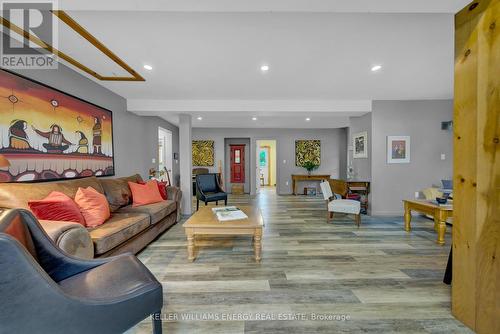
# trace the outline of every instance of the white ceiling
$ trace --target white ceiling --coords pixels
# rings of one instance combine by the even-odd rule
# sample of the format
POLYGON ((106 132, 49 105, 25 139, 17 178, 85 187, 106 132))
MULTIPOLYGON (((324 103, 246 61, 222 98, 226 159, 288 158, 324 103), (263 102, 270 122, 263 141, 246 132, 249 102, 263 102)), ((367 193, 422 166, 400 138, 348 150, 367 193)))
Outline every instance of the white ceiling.
MULTIPOLYGON (((249 1, 230 0, 192 1, 187 0, 147 1, 115 0, 100 1, 59 1, 62 9, 70 9, 69 14, 142 75, 147 82, 98 82, 128 99, 130 111, 145 115, 158 115, 176 124, 180 112, 203 117, 203 121, 193 120, 194 126, 256 127, 279 127, 343 127, 348 116, 365 113, 371 109, 348 110, 328 109, 332 105, 345 105, 345 101, 362 101, 362 105, 381 99, 446 99, 452 97, 453 75, 453 13, 464 6, 468 1, 450 0, 433 1, 381 0, 348 1, 322 0, 311 1, 299 0, 249 1), (243 109, 240 101, 254 101, 258 108, 254 111, 249 110, 247 103, 243 109), (380 72, 374 74, 369 70, 375 63, 384 66, 380 72), (211 103, 202 104, 198 101, 218 100, 219 113, 211 103), (269 64, 271 70, 264 75, 260 70, 261 64, 269 64), (144 71, 143 64, 152 64, 153 71, 144 71), (259 123, 249 120, 254 113, 259 115, 259 123), (306 114, 312 118, 311 122, 303 123, 306 114), (298 107, 304 107, 303 113, 294 112, 298 107), (179 109, 172 110, 172 100, 178 100, 174 105, 179 109)), ((89 65, 98 64, 99 68, 105 67, 99 54, 83 47, 81 41, 61 33, 60 50, 73 50, 73 55, 89 65)))

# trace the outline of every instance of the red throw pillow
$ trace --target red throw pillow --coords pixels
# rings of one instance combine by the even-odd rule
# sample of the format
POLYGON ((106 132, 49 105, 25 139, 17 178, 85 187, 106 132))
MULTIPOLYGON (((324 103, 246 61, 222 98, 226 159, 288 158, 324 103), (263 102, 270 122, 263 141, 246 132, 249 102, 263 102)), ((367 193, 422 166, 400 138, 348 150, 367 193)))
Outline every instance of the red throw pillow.
MULTIPOLYGON (((163 200, 167 200, 168 198, 166 187, 169 184, 166 182, 161 182, 154 180, 149 180, 157 183, 158 189, 163 200)), ((139 181, 136 183, 143 185, 144 185, 147 183, 143 181, 139 181)))
POLYGON ((158 188, 161 196, 164 199, 162 200, 167 200, 168 198, 166 187, 168 183, 166 182, 161 182, 157 181, 158 188))
POLYGON ((163 201, 163 199, 158 188, 156 181, 152 180, 142 184, 132 182, 128 182, 130 188, 132 193, 133 202, 132 206, 140 206, 159 202, 163 201))
POLYGON ((100 225, 104 223, 110 216, 110 208, 105 196, 97 191, 90 186, 86 188, 79 188, 75 196, 75 201, 79 208, 85 220, 87 227, 95 227, 100 225))
POLYGON ((41 200, 31 200, 27 203, 30 209, 37 218, 41 220, 47 220, 62 221, 75 222, 85 226, 85 220, 76 203, 68 196, 61 192, 53 191, 45 198, 41 200))

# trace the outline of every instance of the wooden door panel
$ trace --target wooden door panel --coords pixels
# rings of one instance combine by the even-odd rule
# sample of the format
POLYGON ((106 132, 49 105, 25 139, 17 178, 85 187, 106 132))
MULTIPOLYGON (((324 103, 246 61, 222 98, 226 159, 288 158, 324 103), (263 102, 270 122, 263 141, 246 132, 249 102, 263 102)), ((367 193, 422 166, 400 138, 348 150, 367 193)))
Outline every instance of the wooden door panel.
POLYGON ((245 145, 230 145, 230 163, 231 179, 231 183, 245 183, 245 145))

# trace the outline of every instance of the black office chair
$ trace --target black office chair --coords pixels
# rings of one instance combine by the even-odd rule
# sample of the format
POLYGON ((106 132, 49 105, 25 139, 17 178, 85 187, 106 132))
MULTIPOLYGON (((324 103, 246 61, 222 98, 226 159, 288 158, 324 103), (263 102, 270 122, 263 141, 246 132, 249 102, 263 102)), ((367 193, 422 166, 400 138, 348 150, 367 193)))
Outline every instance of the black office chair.
POLYGON ((206 206, 208 202, 216 202, 216 205, 218 205, 218 201, 224 200, 226 206, 227 204, 227 194, 222 188, 219 182, 218 175, 214 173, 208 174, 202 174, 196 176, 196 186, 197 208, 198 211, 199 207, 199 201, 204 201, 206 206))
POLYGON ((122 333, 152 314, 153 322, 153 333, 158 334, 162 332, 160 314, 163 302, 162 286, 151 273, 135 256, 126 254, 118 256, 92 260, 83 260, 71 257, 58 248, 43 230, 34 216, 28 210, 12 209, 2 213, 0 217, 0 285, 0 333, 122 333))

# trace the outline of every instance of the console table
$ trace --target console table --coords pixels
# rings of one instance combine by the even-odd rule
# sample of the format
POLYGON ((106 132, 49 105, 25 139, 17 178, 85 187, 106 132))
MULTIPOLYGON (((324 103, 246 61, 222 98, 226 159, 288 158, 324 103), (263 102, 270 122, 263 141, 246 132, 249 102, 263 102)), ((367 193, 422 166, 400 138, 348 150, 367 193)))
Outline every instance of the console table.
POLYGON ((293 195, 297 195, 296 186, 297 182, 308 181, 314 181, 321 182, 321 181, 330 179, 330 175, 312 175, 296 174, 292 174, 292 189, 293 195))

